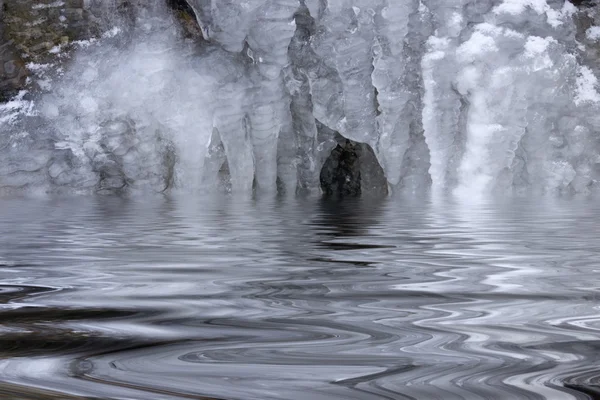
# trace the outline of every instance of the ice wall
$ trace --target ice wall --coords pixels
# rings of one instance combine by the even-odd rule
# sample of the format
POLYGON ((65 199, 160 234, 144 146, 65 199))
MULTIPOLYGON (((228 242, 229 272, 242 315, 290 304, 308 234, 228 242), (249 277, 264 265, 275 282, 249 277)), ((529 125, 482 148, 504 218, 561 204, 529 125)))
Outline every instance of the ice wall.
MULTIPOLYGON (((371 145, 393 191, 423 191, 470 196, 512 192, 587 193, 596 190, 600 176, 600 154, 597 79, 591 55, 600 36, 592 9, 582 10, 561 0, 188 0, 204 39, 185 39, 167 6, 130 3, 131 20, 112 19, 98 38, 53 50, 70 61, 54 65, 29 65, 40 86, 0 106, 0 185, 4 190, 23 187, 88 191, 169 190, 212 190, 226 175, 230 189, 236 193, 318 191, 320 168, 341 137, 371 145), (583 17, 587 22, 584 40, 579 26, 583 17)), ((116 2, 105 13, 115 12, 116 2)))

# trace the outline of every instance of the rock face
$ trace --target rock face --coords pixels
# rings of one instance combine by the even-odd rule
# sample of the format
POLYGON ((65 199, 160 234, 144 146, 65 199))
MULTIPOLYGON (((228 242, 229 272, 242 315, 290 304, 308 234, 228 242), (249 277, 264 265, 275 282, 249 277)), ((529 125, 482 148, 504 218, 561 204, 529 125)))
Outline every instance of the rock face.
POLYGON ((25 0, 23 1, 5 1, 3 8, 3 22, 6 39, 14 43, 15 49, 28 61, 39 63, 46 62, 51 59, 53 54, 51 50, 57 46, 63 45, 75 40, 87 39, 92 33, 91 15, 84 7, 84 0, 66 0, 62 1, 46 0, 25 0))
POLYGON ((383 169, 379 164, 373 150, 369 145, 345 139, 342 143, 336 146, 324 164, 320 174, 320 182, 323 193, 327 196, 340 198, 361 196, 366 197, 380 197, 388 194, 388 185, 383 169))
POLYGON ((5 5, 3 0, 0 0, 0 102, 5 101, 16 93, 16 91, 24 86, 27 74, 24 63, 18 55, 13 43, 6 37, 4 23, 5 5))
POLYGON ((359 196, 361 193, 361 171, 359 159, 359 155, 360 151, 358 143, 347 140, 343 145, 338 145, 332 152, 330 156, 326 161, 321 171, 320 178, 321 186, 324 193, 328 196, 359 196))
POLYGON ((23 60, 18 56, 17 52, 11 42, 5 41, 3 40, 0 46, 0 102, 6 101, 17 93, 18 90, 24 87, 26 81, 27 73, 23 60))
POLYGON ((56 55, 61 47, 73 41, 85 39, 91 37, 95 30, 94 18, 84 6, 84 0, 67 0, 63 1, 45 0, 29 0, 13 1, 0 1, 0 101, 5 101, 14 95, 26 86, 26 79, 29 74, 26 65, 30 63, 35 66, 56 61, 56 55))

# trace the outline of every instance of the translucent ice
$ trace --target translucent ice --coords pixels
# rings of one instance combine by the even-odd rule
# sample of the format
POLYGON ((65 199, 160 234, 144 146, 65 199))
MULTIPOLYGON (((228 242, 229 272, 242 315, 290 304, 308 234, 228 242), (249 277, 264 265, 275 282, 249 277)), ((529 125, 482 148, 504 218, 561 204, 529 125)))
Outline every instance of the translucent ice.
POLYGON ((165 5, 134 5, 132 20, 110 19, 115 7, 105 6, 107 33, 87 42, 71 45, 69 61, 30 70, 39 87, 0 106, 0 188, 9 189, 29 187, 80 191, 177 190, 211 190, 226 175, 232 192, 319 191, 319 171, 340 137, 371 146, 393 190, 425 190, 469 196, 515 192, 590 192, 597 189, 600 170, 600 123, 598 81, 593 56, 598 38, 598 24, 579 24, 579 18, 598 18, 568 2, 556 0, 222 0, 188 0, 205 40, 186 40, 165 5))

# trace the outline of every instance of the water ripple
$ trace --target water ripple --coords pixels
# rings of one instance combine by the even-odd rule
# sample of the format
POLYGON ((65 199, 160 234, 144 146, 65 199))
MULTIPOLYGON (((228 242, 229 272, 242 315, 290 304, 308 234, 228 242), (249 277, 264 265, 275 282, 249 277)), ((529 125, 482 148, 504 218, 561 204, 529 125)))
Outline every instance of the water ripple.
POLYGON ((401 202, 397 199, 376 203, 360 202, 337 205, 309 200, 238 202, 232 198, 206 199, 198 203, 177 199, 109 199, 2 200, 0 218, 0 395, 34 399, 82 399, 100 396, 107 399, 443 399, 592 399, 600 397, 600 374, 597 366, 600 335, 597 228, 600 214, 591 202, 548 200, 472 205, 401 202))

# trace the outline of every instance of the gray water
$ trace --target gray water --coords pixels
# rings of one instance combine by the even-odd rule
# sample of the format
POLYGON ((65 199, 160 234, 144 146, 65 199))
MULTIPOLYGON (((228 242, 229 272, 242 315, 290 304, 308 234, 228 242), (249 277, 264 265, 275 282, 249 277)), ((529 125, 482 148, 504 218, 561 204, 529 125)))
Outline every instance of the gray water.
POLYGON ((175 197, 140 199, 108 198, 0 199, 0 398, 5 399, 420 399, 592 399, 600 376, 600 279, 599 207, 593 200, 555 199, 466 203, 395 198, 378 202, 352 201, 338 203, 315 199, 239 201, 228 196, 196 200, 175 197))

